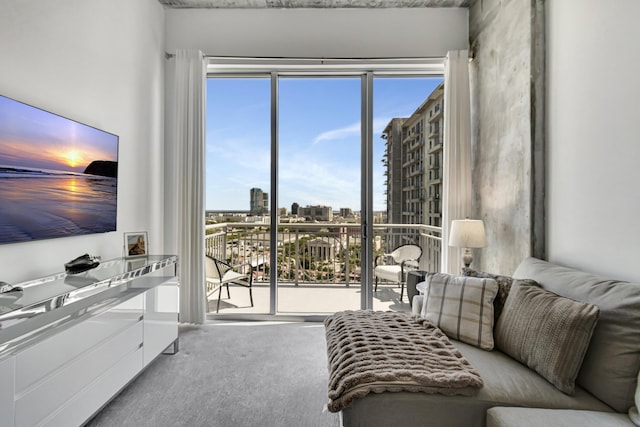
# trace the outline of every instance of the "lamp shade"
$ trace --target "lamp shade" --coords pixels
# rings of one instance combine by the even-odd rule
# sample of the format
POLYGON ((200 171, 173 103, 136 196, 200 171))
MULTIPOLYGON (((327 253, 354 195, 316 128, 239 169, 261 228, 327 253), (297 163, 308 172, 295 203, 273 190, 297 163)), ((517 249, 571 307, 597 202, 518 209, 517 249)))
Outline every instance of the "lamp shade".
POLYGON ((449 241, 449 246, 465 248, 481 248, 487 246, 484 224, 482 220, 475 220, 466 219, 462 220, 456 220, 452 221, 451 225, 449 241))

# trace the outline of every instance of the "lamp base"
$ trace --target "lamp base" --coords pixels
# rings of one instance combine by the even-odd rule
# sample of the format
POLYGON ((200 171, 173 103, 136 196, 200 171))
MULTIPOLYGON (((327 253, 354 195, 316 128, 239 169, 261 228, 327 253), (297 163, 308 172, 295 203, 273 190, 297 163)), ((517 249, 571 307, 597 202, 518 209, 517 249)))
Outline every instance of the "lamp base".
POLYGON ((473 259, 472 254, 469 248, 465 248, 463 256, 463 261, 465 268, 469 268, 470 264, 471 264, 473 259))

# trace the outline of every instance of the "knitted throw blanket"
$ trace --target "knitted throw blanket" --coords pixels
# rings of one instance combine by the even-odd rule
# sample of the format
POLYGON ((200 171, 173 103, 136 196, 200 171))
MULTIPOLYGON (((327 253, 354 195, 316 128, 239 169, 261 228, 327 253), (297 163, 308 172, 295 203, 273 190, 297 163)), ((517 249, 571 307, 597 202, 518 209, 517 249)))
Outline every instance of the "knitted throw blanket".
POLYGON ((327 407, 330 412, 337 412, 348 406, 356 399, 372 393, 407 391, 449 395, 473 395, 484 384, 479 374, 451 343, 446 335, 426 319, 403 313, 361 310, 337 312, 325 320, 329 374, 328 396, 330 400, 327 407))

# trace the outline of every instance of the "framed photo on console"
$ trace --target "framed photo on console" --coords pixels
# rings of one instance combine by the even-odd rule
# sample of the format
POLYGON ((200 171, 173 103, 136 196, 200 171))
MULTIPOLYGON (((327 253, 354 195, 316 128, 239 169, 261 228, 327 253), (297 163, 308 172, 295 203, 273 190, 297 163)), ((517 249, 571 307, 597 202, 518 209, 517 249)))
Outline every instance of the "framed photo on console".
POLYGON ((131 258, 140 257, 148 255, 148 247, 147 232, 124 232, 124 248, 125 258, 131 258))

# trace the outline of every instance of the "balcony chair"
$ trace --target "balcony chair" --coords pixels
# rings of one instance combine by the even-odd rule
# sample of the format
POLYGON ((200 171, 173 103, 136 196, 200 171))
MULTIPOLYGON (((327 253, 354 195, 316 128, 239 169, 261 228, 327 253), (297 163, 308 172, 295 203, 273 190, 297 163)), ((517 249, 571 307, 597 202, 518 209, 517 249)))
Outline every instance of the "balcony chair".
POLYGON ((254 306, 252 294, 253 268, 250 263, 245 263, 234 266, 232 266, 226 262, 214 258, 207 255, 205 258, 206 284, 206 292, 207 298, 218 289, 218 299, 216 312, 219 312, 222 288, 226 286, 227 294, 227 298, 230 298, 229 285, 235 285, 245 287, 249 289, 250 302, 252 308, 254 306))
POLYGON ((401 287, 400 301, 402 302, 407 275, 407 271, 417 270, 419 265, 418 262, 422 254, 422 250, 420 246, 412 244, 398 246, 392 253, 379 255, 375 260, 374 277, 375 275, 375 286, 374 290, 376 293, 379 279, 398 283, 401 287))

